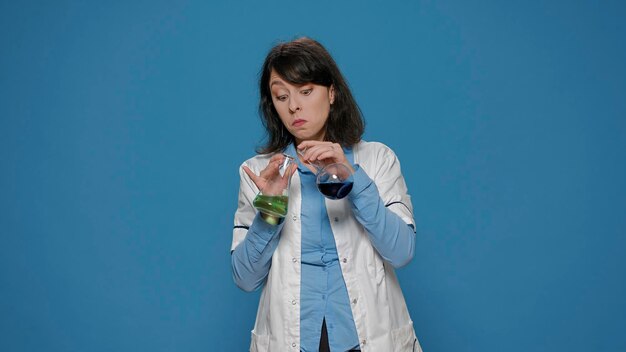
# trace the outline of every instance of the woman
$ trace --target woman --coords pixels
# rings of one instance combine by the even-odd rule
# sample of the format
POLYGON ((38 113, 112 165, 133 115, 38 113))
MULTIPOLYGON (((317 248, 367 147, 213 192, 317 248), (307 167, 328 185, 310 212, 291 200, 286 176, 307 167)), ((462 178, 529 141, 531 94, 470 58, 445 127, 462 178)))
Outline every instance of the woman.
POLYGON ((233 277, 239 287, 248 292, 263 287, 251 342, 251 351, 421 351, 394 269, 408 263, 413 258, 415 238, 412 206, 397 158, 391 149, 380 143, 361 141, 364 123, 359 109, 337 65, 321 44, 308 37, 274 46, 266 57, 260 78, 260 111, 268 136, 268 143, 259 150, 260 154, 244 162, 240 169, 241 183, 233 233, 232 254, 233 277), (255 196, 265 185, 270 175, 276 172, 284 157, 283 153, 296 157, 297 170, 293 167, 287 217, 279 224, 267 223, 252 205, 255 196), (354 172, 354 185, 348 196, 340 200, 325 199, 316 189, 314 162, 325 164, 342 163, 354 172))

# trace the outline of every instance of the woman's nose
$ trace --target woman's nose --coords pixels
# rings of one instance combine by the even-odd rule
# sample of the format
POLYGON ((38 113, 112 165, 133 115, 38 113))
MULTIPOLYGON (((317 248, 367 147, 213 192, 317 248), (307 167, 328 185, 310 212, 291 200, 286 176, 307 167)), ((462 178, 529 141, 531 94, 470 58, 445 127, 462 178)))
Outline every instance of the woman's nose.
POLYGON ((297 99, 293 98, 291 100, 290 98, 289 107, 290 111, 292 114, 297 112, 301 110, 301 105, 299 101, 297 99))

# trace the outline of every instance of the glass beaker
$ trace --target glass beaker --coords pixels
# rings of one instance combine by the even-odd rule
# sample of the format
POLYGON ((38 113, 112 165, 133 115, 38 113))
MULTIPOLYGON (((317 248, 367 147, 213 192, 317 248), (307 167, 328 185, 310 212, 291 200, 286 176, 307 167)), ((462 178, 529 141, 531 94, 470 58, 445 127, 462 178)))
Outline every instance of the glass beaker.
POLYGON ((265 185, 258 193, 253 202, 253 206, 260 211, 262 216, 266 222, 275 225, 279 223, 287 214, 288 206, 289 188, 293 169, 295 166, 295 159, 291 156, 283 154, 284 159, 275 170, 271 170, 265 185))
MULTIPOLYGON (((305 162, 313 166, 317 170, 316 177, 316 183, 319 191, 326 197, 333 200, 341 199, 347 196, 353 188, 353 172, 345 165, 341 163, 333 163, 323 166, 317 161, 313 162, 307 161, 305 162)), ((305 151, 298 150, 298 152, 302 157, 305 151)))

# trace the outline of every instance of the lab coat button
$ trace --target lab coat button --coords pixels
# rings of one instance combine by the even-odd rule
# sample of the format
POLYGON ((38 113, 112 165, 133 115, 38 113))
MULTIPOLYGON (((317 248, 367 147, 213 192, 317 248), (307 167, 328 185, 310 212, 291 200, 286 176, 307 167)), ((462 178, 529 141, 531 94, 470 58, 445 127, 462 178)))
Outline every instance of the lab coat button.
POLYGON ((295 305, 297 303, 296 300, 292 300, 291 304, 292 302, 292 305, 295 305))
POLYGON ((352 300, 352 303, 355 304, 357 303, 357 299, 356 298, 352 300))
POLYGON ((342 261, 343 263, 347 263, 347 258, 343 258, 342 261))
POLYGON ((296 263, 297 262, 297 258, 293 257, 295 258, 292 258, 292 262, 296 263))
POLYGON ((361 346, 365 346, 366 344, 366 340, 365 339, 361 341, 361 346))
POLYGON ((295 348, 297 346, 296 343, 292 343, 292 347, 295 348))
POLYGON ((339 220, 338 216, 337 218, 336 216, 334 219, 335 222, 338 222, 339 220))
POLYGON ((296 221, 297 220, 297 216, 295 215, 293 215, 292 218, 293 221, 296 221))

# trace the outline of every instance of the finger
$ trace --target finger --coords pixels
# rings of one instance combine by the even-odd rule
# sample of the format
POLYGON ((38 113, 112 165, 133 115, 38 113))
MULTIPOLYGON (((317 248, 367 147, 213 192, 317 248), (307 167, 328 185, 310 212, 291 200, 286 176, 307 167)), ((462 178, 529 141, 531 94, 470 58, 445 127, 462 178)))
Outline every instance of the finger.
POLYGON ((243 168, 244 172, 249 176, 250 176, 250 178, 256 177, 256 174, 248 167, 244 165, 243 168))
POLYGON ((297 147, 298 150, 304 151, 317 143, 317 141, 302 141, 297 147))
POLYGON ((304 141, 300 143, 297 147, 297 149, 305 153, 310 149, 317 146, 321 145, 330 144, 330 142, 323 141, 307 140, 309 141, 304 141))
POLYGON ((261 173, 262 174, 266 173, 266 171, 273 171, 273 169, 277 169, 284 160, 285 159, 284 155, 280 154, 274 154, 270 159, 267 166, 265 168, 261 173))
POLYGON ((275 154, 270 158, 270 163, 275 162, 282 162, 283 159, 284 161, 285 156, 283 154, 279 153, 275 154))
POLYGON ((324 152, 325 149, 328 149, 321 146, 316 146, 311 148, 307 151, 308 153, 307 154, 308 160, 312 161, 316 161, 319 160, 319 155, 324 152))
POLYGON ((330 144, 328 145, 321 145, 317 147, 316 147, 311 156, 311 160, 316 160, 335 159, 337 153, 336 152, 334 148, 330 144))
POLYGON ((321 142, 314 141, 317 142, 313 145, 310 145, 304 149, 303 150, 303 158, 306 160, 315 160, 315 157, 319 154, 320 150, 320 148, 323 148, 324 144, 321 144, 321 142))
POLYGON ((325 160, 329 159, 333 161, 334 162, 339 160, 335 152, 331 150, 321 152, 317 157, 317 160, 325 160))
POLYGON ((290 179, 297 169, 297 165, 293 164, 289 166, 283 175, 281 179, 283 183, 284 186, 287 186, 290 179))
POLYGON ((347 162, 347 158, 346 157, 343 149, 340 144, 336 143, 332 143, 330 148, 333 156, 330 158, 333 158, 335 162, 347 162))
POLYGON ((261 177, 266 179, 270 178, 274 176, 279 172, 279 168, 281 164, 281 160, 277 159, 276 160, 269 162, 267 166, 262 170, 260 175, 261 177))
POLYGON ((286 174, 290 175, 290 176, 294 174, 297 169, 297 164, 293 164, 289 166, 289 169, 287 173, 286 174))
POLYGON ((257 186, 257 187, 259 186, 258 184, 259 176, 258 176, 250 169, 246 166, 242 166, 244 171, 257 186))

